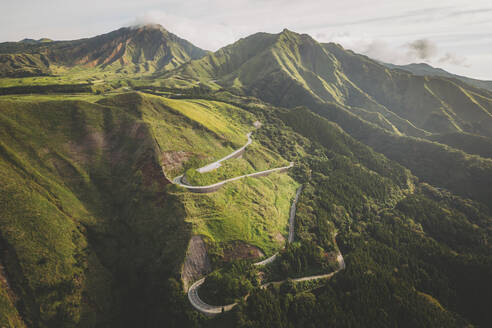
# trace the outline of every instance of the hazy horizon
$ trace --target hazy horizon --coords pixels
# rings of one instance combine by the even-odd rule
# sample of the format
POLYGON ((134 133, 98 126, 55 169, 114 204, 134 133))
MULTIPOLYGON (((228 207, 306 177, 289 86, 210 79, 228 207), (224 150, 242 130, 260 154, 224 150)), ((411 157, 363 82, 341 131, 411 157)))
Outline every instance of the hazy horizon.
POLYGON ((251 34, 258 32, 278 33, 285 28, 300 33, 307 33, 320 42, 336 42, 347 48, 375 59, 393 64, 426 63, 453 73, 479 79, 492 80, 492 6, 485 1, 479 0, 471 4, 461 0, 435 1, 430 8, 423 0, 417 0, 410 4, 405 2, 380 1, 378 5, 364 0, 353 0, 340 3, 328 4, 323 1, 308 1, 303 3, 287 0, 262 0, 229 2, 221 0, 180 2, 173 0, 164 1, 144 0, 137 3, 130 1, 107 1, 103 3, 92 1, 66 4, 57 0, 48 0, 41 3, 31 0, 22 0, 12 3, 3 4, 3 13, 8 13, 0 22, 0 42, 21 40, 25 38, 39 39, 45 37, 56 40, 66 40, 84 38, 106 33, 122 27, 142 23, 158 23, 171 32, 204 49, 214 51, 251 34))

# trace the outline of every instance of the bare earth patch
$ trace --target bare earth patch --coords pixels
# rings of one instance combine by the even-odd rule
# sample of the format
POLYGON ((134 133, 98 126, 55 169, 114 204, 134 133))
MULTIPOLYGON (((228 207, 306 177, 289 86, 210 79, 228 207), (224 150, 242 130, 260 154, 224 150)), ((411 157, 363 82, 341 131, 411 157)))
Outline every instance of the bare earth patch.
POLYGON ((182 268, 181 277, 185 291, 187 291, 190 285, 196 280, 209 273, 211 269, 210 261, 208 257, 207 252, 206 245, 201 236, 196 235, 191 238, 189 243, 185 261, 182 268))
POLYGON ((280 244, 285 242, 285 238, 280 232, 276 232, 273 236, 273 239, 278 242, 280 243, 280 244))
POLYGON ((253 259, 263 257, 264 253, 257 247, 246 243, 242 241, 233 241, 224 247, 224 261, 228 262, 233 260, 244 259, 253 259))
POLYGON ((185 162, 194 154, 190 152, 180 151, 168 151, 162 153, 161 157, 163 169, 167 172, 173 172, 177 171, 182 168, 184 162, 185 162))

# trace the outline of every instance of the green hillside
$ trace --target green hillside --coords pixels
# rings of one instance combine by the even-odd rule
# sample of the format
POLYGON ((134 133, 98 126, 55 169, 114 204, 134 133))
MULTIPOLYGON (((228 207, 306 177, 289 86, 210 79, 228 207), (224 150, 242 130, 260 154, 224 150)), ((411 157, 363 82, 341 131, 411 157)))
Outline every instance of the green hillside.
POLYGON ((285 30, 279 34, 255 34, 197 60, 186 64, 175 72, 168 73, 167 76, 176 75, 204 81, 213 80, 220 85, 233 91, 255 96, 273 104, 288 107, 300 105, 310 105, 316 102, 332 102, 345 106, 354 113, 368 117, 370 113, 380 114, 379 123, 384 128, 410 135, 421 137, 433 133, 466 132, 491 136, 492 114, 489 108, 492 100, 492 94, 488 91, 479 89, 445 78, 416 76, 400 70, 391 70, 371 59, 345 50, 337 44, 320 44, 309 36, 285 30))
POLYGON ((8 288, 2 283, 2 310, 7 316, 5 322, 17 322, 21 311, 21 320, 28 326, 35 323, 45 326, 83 325, 88 326, 99 324, 120 325, 124 322, 137 324, 147 315, 158 318, 168 312, 157 304, 151 305, 154 298, 170 292, 167 279, 178 275, 190 233, 204 234, 219 246, 229 241, 242 240, 257 246, 270 254, 278 246, 277 234, 285 235, 290 200, 296 184, 290 177, 274 176, 261 180, 239 182, 210 197, 191 198, 188 194, 171 186, 162 173, 161 164, 167 174, 178 174, 198 160, 207 161, 222 157, 245 142, 245 133, 251 129, 254 115, 244 110, 221 102, 202 100, 175 100, 135 93, 129 93, 105 98, 68 99, 64 96, 10 97, 0 99, 2 189, 0 202, 3 215, 0 222, 1 240, 6 249, 1 261, 7 269, 8 288), (256 217, 269 233, 253 228, 251 217, 256 217), (259 198, 258 207, 252 208, 243 198, 259 198), (216 224, 228 217, 237 220, 229 226, 216 224), (215 205, 201 206, 214 199, 215 205), (199 108, 210 111, 205 117, 199 108), (146 277, 139 276, 141 269, 146 271, 146 277), (214 207, 214 214, 206 209, 214 207), (281 194, 274 192, 281 187, 281 194), (252 225, 248 230, 244 224, 252 225))
POLYGON ((488 160, 468 156, 455 149, 487 157, 488 143, 492 129, 491 98, 490 92, 442 77, 416 76, 400 70, 391 70, 373 60, 346 50, 335 44, 320 44, 309 36, 285 30, 279 34, 259 33, 246 38, 198 60, 192 61, 164 76, 179 76, 190 79, 211 80, 234 93, 252 95, 272 104, 290 107, 303 105, 336 123, 356 138, 409 168, 421 179, 491 205, 492 200, 486 190, 490 180, 490 164, 488 160), (462 135, 461 141, 439 138, 439 135, 462 135), (448 148, 419 139, 426 138, 441 142, 454 148, 448 148), (471 146, 470 136, 465 140, 465 135, 477 135, 477 142, 471 146), (253 53, 243 49, 254 49, 253 53), (429 157, 435 161, 427 161, 429 157))

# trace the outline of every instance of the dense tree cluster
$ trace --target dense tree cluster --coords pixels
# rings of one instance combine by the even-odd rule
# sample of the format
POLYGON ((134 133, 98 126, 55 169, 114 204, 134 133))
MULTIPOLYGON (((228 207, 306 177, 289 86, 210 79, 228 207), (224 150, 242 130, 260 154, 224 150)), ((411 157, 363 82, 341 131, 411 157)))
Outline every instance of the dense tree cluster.
POLYGON ((253 289, 255 287, 259 286, 259 283, 257 273, 254 267, 246 261, 242 260, 243 261, 234 261, 229 263, 221 269, 213 272, 207 276, 204 283, 199 289, 201 298, 209 304, 220 305, 230 304, 250 293, 253 289))

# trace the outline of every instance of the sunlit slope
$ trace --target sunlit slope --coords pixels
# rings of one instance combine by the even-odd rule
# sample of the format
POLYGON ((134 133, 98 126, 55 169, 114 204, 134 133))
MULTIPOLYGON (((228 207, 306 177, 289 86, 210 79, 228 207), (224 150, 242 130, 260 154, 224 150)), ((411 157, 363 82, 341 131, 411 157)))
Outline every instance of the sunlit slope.
POLYGON ((368 58, 345 50, 336 44, 324 44, 325 48, 336 56, 340 62, 343 70, 348 77, 379 103, 385 106, 393 112, 410 121, 417 126, 430 132, 439 133, 462 131, 490 136, 492 124, 491 107, 492 94, 488 91, 473 87, 459 81, 442 77, 417 76, 398 70, 391 70, 368 58))
POLYGON ((240 108, 222 102, 193 99, 184 99, 178 100, 143 94, 133 93, 100 100, 100 103, 114 107, 126 107, 138 114, 138 119, 147 124, 151 130, 159 150, 159 154, 164 170, 170 178, 182 172, 188 162, 197 168, 204 164, 217 160, 245 144, 247 140, 246 134, 254 129, 253 124, 255 119, 252 114, 240 108))
POLYGON ((0 260, 7 267, 9 288, 2 284, 2 312, 9 313, 7 320, 17 320, 15 308, 22 308, 22 320, 27 324, 34 322, 60 326, 61 320, 75 324, 120 323, 127 318, 140 318, 139 312, 166 311, 159 308, 140 304, 150 304, 150 299, 163 293, 162 278, 177 273, 185 252, 190 232, 184 220, 186 213, 180 199, 168 191, 161 167, 165 151, 192 151, 206 159, 219 157, 245 142, 245 134, 252 121, 251 114, 242 113, 240 109, 222 103, 202 101, 174 101, 133 93, 111 97, 92 102, 41 97, 19 101, 14 98, 0 100, 1 142, 0 146, 1 206, 2 216, 0 220, 1 240, 7 250, 0 260), (12 292, 19 301, 14 308, 5 295, 12 292), (152 281, 152 293, 145 292, 141 287, 147 281, 152 281), (195 106, 201 106, 211 114, 201 117, 195 106), (132 308, 129 313, 122 312, 124 308, 132 308), (147 277, 138 276, 142 269, 147 277))
POLYGON ((246 178, 226 185, 216 192, 210 194, 180 193, 187 213, 186 220, 192 224, 194 234, 199 234, 209 238, 208 243, 216 243, 222 246, 234 241, 242 241, 259 248, 266 254, 271 254, 283 246, 288 234, 288 223, 290 203, 294 195, 298 184, 290 177, 284 173, 276 173, 269 176, 258 178, 246 178))
MULTIPOLYGON (((82 101, 51 101, 22 102, 0 101, 1 147, 0 169, 1 179, 1 238, 7 249, 7 256, 1 260, 8 269, 9 285, 20 302, 15 305, 22 309, 24 322, 58 326, 62 324, 83 322, 91 324, 116 320, 108 313, 119 313, 118 306, 110 296, 120 288, 114 281, 122 278, 117 271, 126 267, 130 276, 139 264, 125 265, 117 245, 126 234, 128 244, 133 242, 126 229, 111 222, 124 222, 129 227, 137 223, 132 213, 145 204, 146 209, 139 214, 139 218, 144 219, 158 231, 167 225, 165 218, 155 222, 158 213, 164 218, 167 210, 155 208, 155 193, 157 186, 148 184, 150 176, 161 171, 153 154, 154 147, 147 128, 124 111, 82 101), (133 201, 128 203, 131 189, 138 187, 150 198, 144 201, 140 195, 132 195, 133 201)), ((135 250, 143 246, 134 244, 135 250)))
MULTIPOLYGON (((289 204, 297 184, 285 174, 237 182, 215 194, 199 198, 169 184, 162 172, 174 174, 183 173, 185 168, 216 160, 246 143, 246 133, 253 130, 254 115, 244 109, 218 101, 200 100, 176 100, 136 93, 129 93, 108 97, 31 96, 27 97, 1 97, 0 102, 0 207, 2 214, 0 221, 1 243, 6 255, 0 258, 1 264, 7 268, 6 284, 0 283, 1 311, 8 314, 5 320, 15 322, 21 320, 27 325, 36 322, 59 326, 63 317, 64 322, 93 324, 104 323, 117 325, 127 318, 138 318, 140 313, 167 310, 148 305, 153 297, 164 293, 162 278, 178 274, 191 233, 204 234, 217 243, 241 240, 256 246, 269 253, 278 248, 286 232, 289 204), (152 293, 141 289, 146 281, 151 281, 152 293), (208 197, 209 205, 203 206, 202 201, 208 197), (123 313, 128 306, 133 311, 123 313), (146 272, 145 277, 139 276, 142 271, 146 272)), ((251 163, 261 168, 273 165, 275 160, 284 160, 256 144, 252 146, 252 154, 260 155, 251 163)))

